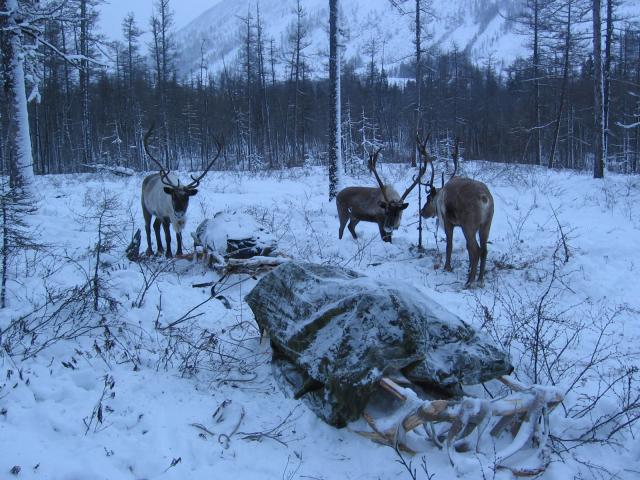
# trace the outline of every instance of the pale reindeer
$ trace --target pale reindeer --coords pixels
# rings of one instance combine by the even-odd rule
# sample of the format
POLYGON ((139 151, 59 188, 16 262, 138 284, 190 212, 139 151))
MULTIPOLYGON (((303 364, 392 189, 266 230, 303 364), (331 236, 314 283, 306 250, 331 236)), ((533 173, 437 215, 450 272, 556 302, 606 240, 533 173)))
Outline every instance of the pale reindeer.
POLYGON ((151 218, 156 217, 153 225, 155 234, 158 254, 163 254, 163 248, 160 233, 160 224, 164 229, 166 244, 166 258, 172 257, 171 245, 170 224, 175 229, 177 245, 176 255, 182 255, 182 232, 186 223, 186 214, 190 197, 198 193, 197 187, 202 179, 220 156, 223 147, 221 143, 217 141, 217 152, 215 157, 207 166, 201 175, 197 177, 191 176, 191 182, 186 185, 180 185, 179 179, 164 168, 162 164, 152 156, 149 150, 148 142, 153 130, 153 125, 146 134, 143 141, 145 152, 160 169, 159 173, 152 174, 146 177, 142 184, 141 200, 144 219, 147 244, 146 255, 153 255, 151 244, 150 233, 151 218))
POLYGON ((427 185, 429 189, 427 200, 420 213, 423 218, 432 218, 437 216, 444 229, 446 237, 446 259, 444 269, 452 272, 451 261, 453 231, 455 226, 460 226, 465 237, 469 258, 469 270, 466 286, 471 286, 475 282, 478 263, 480 259, 480 269, 478 281, 481 285, 484 279, 487 251, 487 244, 494 211, 494 202, 488 187, 483 183, 466 177, 455 177, 458 165, 458 140, 453 150, 454 172, 445 184, 443 172, 441 189, 438 189, 433 185, 435 172, 433 164, 426 151, 426 144, 421 144, 418 138, 418 150, 423 158, 423 162, 431 165, 432 172, 430 181, 427 185), (477 244, 476 235, 479 235, 480 245, 477 244))
POLYGON ((360 221, 372 222, 378 224, 380 235, 383 241, 391 243, 393 231, 398 229, 401 221, 402 213, 410 204, 404 202, 408 195, 419 182, 426 170, 426 164, 420 171, 408 189, 400 196, 392 186, 383 184, 377 172, 377 161, 381 148, 369 155, 369 170, 372 171, 380 187, 347 187, 340 191, 336 198, 336 205, 340 222, 339 239, 342 239, 345 226, 349 221, 348 228, 354 239, 358 239, 355 228, 360 221))

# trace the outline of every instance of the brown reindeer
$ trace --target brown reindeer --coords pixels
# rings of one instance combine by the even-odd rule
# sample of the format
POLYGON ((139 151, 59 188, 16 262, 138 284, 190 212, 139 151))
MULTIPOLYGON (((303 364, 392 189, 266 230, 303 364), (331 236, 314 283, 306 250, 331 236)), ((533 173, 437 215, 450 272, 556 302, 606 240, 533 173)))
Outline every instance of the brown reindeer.
POLYGON ((437 189, 433 184, 434 180, 434 166, 426 151, 425 145, 418 140, 418 149, 425 163, 430 163, 432 171, 427 200, 420 213, 423 218, 432 218, 437 216, 444 229, 446 236, 446 259, 444 269, 452 272, 451 261, 453 231, 455 226, 461 226, 466 242, 469 258, 469 271, 466 286, 470 286, 475 282, 478 263, 480 259, 480 270, 478 278, 478 283, 483 284, 487 253, 487 243, 494 211, 494 202, 488 187, 483 183, 466 177, 455 177, 458 165, 458 140, 453 151, 454 173, 445 184, 443 172, 441 189, 437 189), (480 246, 475 237, 479 234, 480 246))
POLYGON ((354 239, 358 239, 355 228, 360 221, 378 223, 381 239, 385 242, 392 243, 392 232, 398 229, 401 221, 402 212, 410 205, 404 201, 414 187, 418 184, 426 170, 426 164, 420 171, 408 189, 400 196, 392 186, 383 184, 377 172, 377 161, 381 148, 369 155, 369 169, 374 175, 380 187, 347 187, 340 191, 335 199, 340 223, 339 238, 342 239, 345 226, 349 223, 348 228, 354 239))
POLYGON ((217 142, 218 151, 215 157, 207 166, 202 174, 197 177, 191 176, 191 182, 186 185, 180 185, 179 179, 164 168, 162 164, 152 156, 148 147, 148 142, 153 130, 153 124, 144 137, 144 145, 145 151, 149 157, 160 169, 159 173, 151 174, 143 180, 141 196, 142 209, 145 222, 145 230, 147 242, 146 255, 153 255, 150 236, 151 218, 156 217, 153 225, 155 234, 158 254, 164 253, 160 233, 160 224, 164 229, 166 244, 166 257, 172 257, 171 244, 170 225, 173 225, 176 234, 177 248, 176 255, 182 255, 182 231, 186 223, 186 214, 190 197, 196 195, 199 183, 213 165, 220 155, 223 147, 221 143, 217 142))

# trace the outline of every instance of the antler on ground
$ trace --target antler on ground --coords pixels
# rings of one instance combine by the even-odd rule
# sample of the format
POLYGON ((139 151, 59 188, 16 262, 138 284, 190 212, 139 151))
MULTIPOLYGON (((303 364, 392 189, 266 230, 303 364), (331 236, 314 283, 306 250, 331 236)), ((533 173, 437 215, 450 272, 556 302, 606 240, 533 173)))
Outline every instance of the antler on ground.
POLYGON ((500 377, 500 381, 514 392, 504 397, 495 399, 482 399, 467 397, 457 400, 420 401, 413 390, 401 387, 389 378, 384 378, 379 385, 411 409, 399 418, 392 414, 391 426, 388 421, 386 427, 380 428, 371 414, 365 414, 364 418, 372 431, 360 433, 375 441, 392 446, 402 446, 409 451, 414 447, 406 444, 407 434, 423 426, 427 438, 440 448, 446 448, 453 466, 461 452, 472 450, 478 453, 482 440, 488 436, 496 439, 510 426, 513 439, 507 446, 495 453, 494 463, 496 468, 508 469, 517 476, 537 475, 546 468, 544 464, 519 468, 504 463, 531 443, 534 448, 533 452, 538 459, 546 444, 549 430, 549 414, 563 399, 563 394, 559 389, 537 385, 528 387, 509 377, 500 377), (438 432, 434 426, 438 424, 444 425, 438 432))

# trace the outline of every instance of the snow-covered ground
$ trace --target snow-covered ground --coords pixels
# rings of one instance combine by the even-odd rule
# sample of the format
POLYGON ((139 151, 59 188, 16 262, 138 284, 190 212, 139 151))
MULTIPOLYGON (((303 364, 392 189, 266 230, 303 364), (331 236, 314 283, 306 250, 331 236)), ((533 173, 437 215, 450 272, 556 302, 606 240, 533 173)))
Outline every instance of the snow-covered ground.
MULTIPOLYGON (((111 216, 102 216, 116 247, 101 260, 102 289, 119 305, 100 318, 90 321, 95 328, 78 339, 57 341, 25 361, 19 353, 39 345, 55 333, 45 325, 36 338, 26 331, 22 343, 7 335, 0 342, 14 353, 0 355, 0 477, 47 479, 191 479, 222 478, 335 479, 410 478, 393 449, 378 445, 346 429, 338 430, 324 424, 301 403, 283 395, 272 375, 268 342, 260 343, 251 312, 242 300, 257 280, 244 276, 232 277, 215 292, 225 298, 208 300, 210 289, 191 286, 216 280, 216 274, 199 263, 153 259, 142 265, 128 262, 123 251, 135 228, 144 227, 138 199, 142 176, 122 178, 104 174, 39 177, 40 209, 30 220, 40 242, 48 245, 45 252, 21 254, 12 259, 7 309, 0 312, 0 331, 44 301, 45 285, 56 292, 83 283, 93 272, 98 220, 96 209, 105 198, 118 199, 111 216), (163 328, 175 322, 180 337, 163 328), (144 278, 157 277, 146 291, 144 278)), ((602 182, 583 174, 473 162, 464 164, 465 174, 484 180, 493 192, 495 208, 485 289, 465 289, 467 258, 462 232, 455 232, 452 273, 443 272, 443 232, 434 237, 435 222, 427 222, 425 255, 416 253, 417 192, 391 245, 381 242, 376 225, 359 223, 359 240, 339 239, 335 205, 328 202, 325 170, 294 170, 270 174, 208 173, 190 204, 187 233, 219 210, 248 213, 278 237, 280 248, 294 258, 341 265, 424 292, 478 328, 483 328, 510 349, 520 379, 530 381, 534 372, 530 331, 536 322, 544 333, 538 345, 547 354, 538 371, 542 383, 556 382, 564 390, 578 378, 563 405, 551 414, 553 433, 561 439, 576 438, 600 418, 638 394, 638 384, 625 381, 606 391, 607 380, 638 367, 639 319, 640 177, 610 175, 602 182), (569 256, 565 264, 564 236, 569 256), (589 407, 601 392, 604 398, 589 407)), ((553 454, 544 479, 608 476, 600 467, 621 479, 640 477, 640 432, 636 424, 631 429, 622 427, 610 447, 587 443, 564 454, 563 461, 553 454)), ((423 456, 435 479, 455 478, 446 453, 432 446, 423 456)), ((492 478, 489 456, 472 457, 458 473, 462 479, 492 478)), ((382 169, 399 190, 405 188, 413 171, 404 166, 386 167, 382 169)), ((368 177, 346 180, 346 184, 374 184, 368 177)), ((90 310, 71 314, 70 322, 92 314, 90 310)), ((494 478, 511 478, 506 471, 497 471, 494 478)), ((413 458, 415 468, 421 463, 421 455, 413 458)), ((427 478, 418 467, 418 478, 427 478)))

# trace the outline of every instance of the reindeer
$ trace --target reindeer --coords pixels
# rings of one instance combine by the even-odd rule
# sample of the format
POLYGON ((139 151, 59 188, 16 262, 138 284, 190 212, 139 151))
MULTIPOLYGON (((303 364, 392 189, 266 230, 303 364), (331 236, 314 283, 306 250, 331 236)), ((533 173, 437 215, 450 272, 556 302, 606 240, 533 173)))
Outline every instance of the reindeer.
POLYGON ((169 171, 164 169, 163 165, 150 154, 148 142, 154 127, 153 124, 144 137, 144 148, 146 153, 160 169, 159 173, 152 174, 146 177, 142 184, 141 200, 147 241, 146 255, 153 255, 151 244, 150 233, 151 218, 156 217, 153 225, 157 244, 157 254, 163 254, 163 248, 160 233, 160 225, 162 224, 164 230, 166 243, 166 258, 172 257, 171 244, 170 225, 173 225, 176 234, 177 248, 176 255, 182 255, 182 231, 186 223, 186 214, 190 197, 198 193, 197 188, 200 182, 219 157, 223 148, 221 143, 217 141, 217 152, 215 157, 207 166, 203 173, 197 177, 191 176, 191 182, 186 185, 180 185, 179 179, 169 171))
POLYGON ((380 187, 347 187, 340 191, 335 199, 340 222, 339 239, 342 239, 345 226, 349 223, 348 228, 354 239, 358 239, 355 228, 360 221, 378 223, 381 239, 385 242, 392 243, 392 232, 399 228, 403 210, 407 208, 409 204, 404 201, 411 191, 419 182, 426 169, 426 164, 401 197, 392 186, 383 184, 377 172, 376 166, 380 148, 369 156, 368 169, 372 171, 380 187))
POLYGON ((429 190, 426 202, 420 213, 423 218, 432 218, 437 216, 445 231, 446 239, 446 259, 444 269, 452 272, 451 261, 453 231, 455 226, 462 227, 466 242, 469 258, 469 271, 466 286, 470 286, 475 282, 478 263, 480 258, 480 269, 478 281, 482 286, 484 277, 487 253, 487 243, 494 210, 494 204, 492 196, 488 188, 484 183, 466 177, 455 177, 458 165, 458 139, 453 150, 454 171, 449 180, 445 184, 443 172, 442 179, 442 185, 439 190, 433 185, 435 172, 432 159, 427 155, 426 144, 421 144, 418 138, 418 149, 425 163, 430 163, 432 172, 430 181, 427 185, 429 190), (480 247, 476 240, 476 234, 479 234, 480 247))

